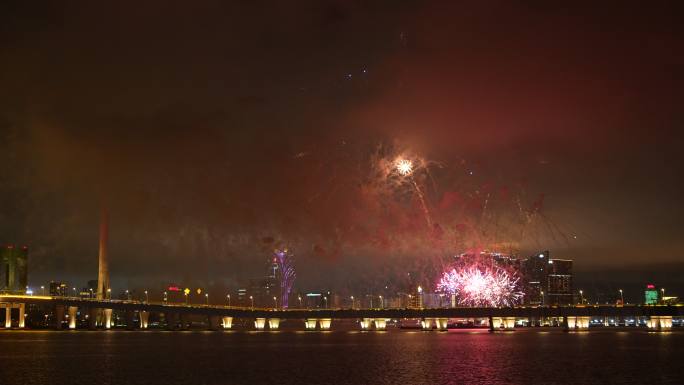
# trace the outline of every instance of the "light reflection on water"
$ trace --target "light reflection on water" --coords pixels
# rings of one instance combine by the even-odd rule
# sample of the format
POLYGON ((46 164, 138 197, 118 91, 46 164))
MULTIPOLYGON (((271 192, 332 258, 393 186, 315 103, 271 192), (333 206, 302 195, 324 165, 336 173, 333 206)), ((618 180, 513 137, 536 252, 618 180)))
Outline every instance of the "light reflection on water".
POLYGON ((684 378, 677 363, 684 343, 684 331, 665 333, 650 333, 642 331, 604 331, 574 332, 523 330, 505 333, 468 330, 444 332, 392 331, 379 333, 351 331, 313 332, 200 332, 124 331, 94 332, 0 331, 0 385, 63 384, 163 384, 167 385, 186 384, 478 384, 605 384, 684 383, 684 378))

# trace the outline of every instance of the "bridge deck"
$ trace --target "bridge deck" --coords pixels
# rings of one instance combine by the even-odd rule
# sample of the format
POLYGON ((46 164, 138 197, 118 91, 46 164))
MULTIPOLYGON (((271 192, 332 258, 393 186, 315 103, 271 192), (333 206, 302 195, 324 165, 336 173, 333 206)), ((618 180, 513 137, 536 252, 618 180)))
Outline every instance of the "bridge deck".
POLYGON ((485 307, 427 308, 422 309, 410 308, 374 309, 275 309, 170 303, 145 302, 121 300, 100 300, 69 297, 29 296, 19 295, 0 295, 0 302, 70 306, 82 308, 102 308, 125 311, 143 311, 163 313, 191 314, 213 316, 226 316, 240 318, 269 318, 292 319, 319 318, 347 319, 358 318, 412 318, 435 317, 458 318, 509 317, 528 318, 574 316, 618 317, 625 316, 633 317, 646 316, 684 316, 684 306, 653 306, 631 305, 622 306, 608 305, 574 306, 528 306, 493 308, 485 307))

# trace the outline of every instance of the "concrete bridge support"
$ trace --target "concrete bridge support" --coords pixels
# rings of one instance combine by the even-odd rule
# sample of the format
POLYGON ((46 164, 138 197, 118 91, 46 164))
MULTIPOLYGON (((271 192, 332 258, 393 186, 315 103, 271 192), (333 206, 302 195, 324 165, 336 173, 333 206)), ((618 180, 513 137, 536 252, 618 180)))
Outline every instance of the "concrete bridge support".
POLYGON ((256 331, 257 330, 264 330, 265 326, 266 320, 265 318, 256 318, 254 323, 256 331))
POLYGON ((24 328, 25 324, 25 303, 0 303, 0 308, 5 308, 5 325, 4 323, 5 328, 12 328, 12 309, 17 307, 18 311, 17 328, 24 328))
POLYGON ((57 330, 61 330, 62 328, 62 322, 64 318, 65 312, 65 307, 61 305, 56 305, 58 306, 55 306, 54 314, 53 327, 57 330))
POLYGON ((306 330, 314 330, 316 329, 317 319, 306 319, 305 322, 305 326, 306 330))
POLYGON ((74 306, 69 306, 68 309, 68 315, 69 319, 68 328, 71 329, 76 329, 77 319, 77 314, 78 308, 74 306))
POLYGON ((439 331, 447 331, 448 325, 448 318, 436 318, 435 320, 436 326, 439 331))
POLYGON ((143 329, 143 330, 148 328, 149 322, 149 312, 144 310, 139 312, 139 316, 140 328, 143 329))
POLYGON ((269 318, 268 320, 269 330, 278 330, 280 322, 280 319, 278 318, 269 318))
POLYGON ((564 326, 569 330, 587 330, 589 326, 590 317, 586 316, 568 316, 564 318, 564 326))
POLYGON ((672 316, 650 316, 649 320, 647 321, 647 325, 649 329, 657 331, 667 331, 671 330, 672 326, 672 316))
POLYGON ((20 303, 19 306, 18 323, 18 327, 20 328, 24 328, 25 326, 25 305, 24 303, 20 303))
POLYGON ((112 325, 112 309, 108 309, 106 308, 102 310, 103 321, 103 325, 105 329, 111 329, 112 325))
POLYGON ((489 317, 489 323, 491 332, 502 329, 508 331, 514 330, 515 324, 515 317, 489 317))
POLYGON ((363 330, 369 330, 371 326, 372 319, 368 318, 364 318, 359 322, 362 331, 363 330))
POLYGON ((432 330, 433 318, 424 318, 421 320, 421 324, 422 330, 426 330, 427 331, 432 330))
POLYGON ((11 304, 3 304, 5 308, 5 328, 11 328, 12 325, 11 310, 12 309, 11 304))
POLYGON ((386 330, 386 325, 387 319, 383 318, 376 318, 374 319, 373 320, 374 324, 377 331, 382 331, 386 330))
POLYGON ((324 319, 319 319, 319 324, 320 330, 330 330, 331 326, 331 321, 333 321, 329 318, 322 318, 324 319))
POLYGON ((222 317, 222 327, 225 329, 231 329, 232 325, 233 317, 229 317, 226 316, 222 317))

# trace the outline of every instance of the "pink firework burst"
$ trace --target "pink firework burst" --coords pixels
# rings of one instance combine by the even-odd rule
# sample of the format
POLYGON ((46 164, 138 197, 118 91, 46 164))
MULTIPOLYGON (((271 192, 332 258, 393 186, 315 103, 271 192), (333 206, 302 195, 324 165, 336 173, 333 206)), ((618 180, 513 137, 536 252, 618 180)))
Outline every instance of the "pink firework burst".
POLYGON ((523 293, 517 289, 519 278, 503 269, 496 267, 490 268, 466 267, 468 268, 455 269, 445 272, 437 285, 438 290, 446 293, 455 295, 459 304, 465 306, 512 306, 520 303, 523 293))

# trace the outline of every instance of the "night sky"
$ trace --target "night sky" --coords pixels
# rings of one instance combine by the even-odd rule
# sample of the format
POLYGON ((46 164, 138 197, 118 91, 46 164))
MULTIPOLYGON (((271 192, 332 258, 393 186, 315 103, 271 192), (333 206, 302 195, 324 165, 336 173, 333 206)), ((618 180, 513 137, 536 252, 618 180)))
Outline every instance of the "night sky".
POLYGON ((459 252, 509 246, 522 256, 549 249, 553 257, 574 259, 578 285, 604 290, 631 284, 634 291, 647 282, 683 288, 684 168, 681 152, 684 135, 684 15, 674 1, 654 4, 549 4, 543 1, 494 1, 476 5, 406 1, 350 2, 174 1, 114 2, 56 2, 2 1, 0 13, 0 242, 28 244, 31 249, 29 279, 35 286, 53 278, 81 282, 96 277, 99 210, 104 206, 111 212, 110 263, 114 286, 170 282, 233 286, 264 273, 272 248, 288 246, 295 254, 299 288, 347 289, 403 282, 398 278, 459 252), (401 155, 425 161, 414 179, 424 192, 435 225, 427 228, 411 184, 394 185, 380 167, 401 155), (473 237, 473 227, 487 236, 473 237))

